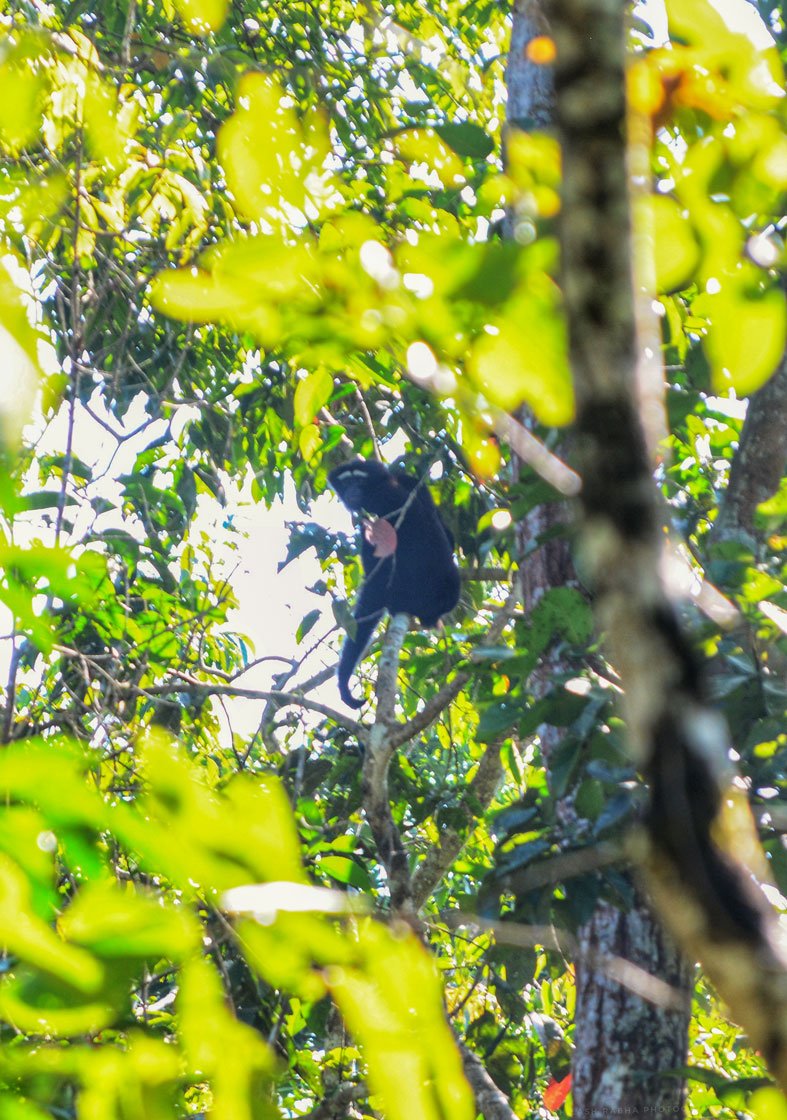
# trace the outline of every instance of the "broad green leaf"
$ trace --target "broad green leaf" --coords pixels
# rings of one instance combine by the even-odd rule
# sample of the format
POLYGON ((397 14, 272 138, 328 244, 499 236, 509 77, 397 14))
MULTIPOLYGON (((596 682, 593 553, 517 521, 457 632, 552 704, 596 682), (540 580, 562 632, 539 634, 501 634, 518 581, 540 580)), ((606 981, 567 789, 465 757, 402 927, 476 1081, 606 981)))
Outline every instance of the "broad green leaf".
MULTIPOLYGON (((671 35, 687 42, 695 42, 710 48, 718 48, 726 45, 729 40, 731 33, 721 14, 709 0, 666 0, 666 7, 671 35)), ((731 0, 732 4, 743 6, 746 0, 731 0)))
POLYGON ((200 930, 186 909, 164 906, 154 898, 132 889, 119 889, 113 882, 84 886, 58 922, 58 928, 72 942, 89 949, 101 958, 124 958, 181 960, 200 947, 200 930))
POLYGON ((462 122, 436 126, 434 132, 454 151, 461 156, 472 158, 486 158, 494 149, 494 141, 483 128, 471 122, 462 122))
POLYGON ((314 299, 313 287, 319 284, 318 262, 314 251, 313 242, 307 234, 302 234, 295 240, 288 240, 276 235, 252 236, 224 243, 204 255, 203 262, 219 282, 226 280, 245 293, 247 299, 281 302, 298 296, 310 302, 314 299))
POLYGON ((35 915, 31 907, 31 893, 29 881, 19 866, 7 856, 0 854, 0 940, 6 950, 49 976, 56 977, 80 992, 91 993, 98 991, 104 976, 104 971, 100 963, 83 950, 65 943, 48 925, 35 915))
POLYGON ((529 291, 516 298, 506 309, 506 317, 491 333, 483 334, 473 346, 467 369, 486 399, 508 412, 527 402, 540 420, 549 425, 566 425, 574 416, 573 389, 568 365, 565 325, 557 313, 556 296, 548 287, 539 291, 529 291))
POLYGON ((784 294, 778 289, 751 293, 730 282, 716 293, 705 293, 695 300, 692 310, 707 317, 709 324, 703 344, 711 366, 715 392, 723 393, 733 389, 740 396, 751 394, 763 385, 774 372, 783 355, 787 338, 787 313, 784 294))
POLYGON ((153 306, 168 315, 191 322, 209 322, 213 320, 231 320, 246 301, 240 289, 236 290, 228 280, 217 281, 213 274, 196 268, 185 269, 159 273, 151 282, 150 297, 153 306))
POLYGON ((393 140, 399 157, 409 164, 423 163, 438 175, 445 186, 450 186, 464 180, 465 172, 463 163, 448 144, 438 135, 436 130, 428 128, 408 128, 397 133, 393 140))
POLYGON ((656 273, 656 284, 658 293, 675 291, 687 285, 699 261, 699 247, 688 215, 675 200, 664 195, 654 195, 649 198, 638 200, 637 205, 642 211, 637 222, 645 234, 652 233, 652 250, 656 273))
MULTIPOLYGON (((322 918, 306 914, 293 915, 280 913, 272 923, 263 925, 256 921, 242 920, 236 923, 239 942, 245 958, 256 973, 275 988, 280 987, 305 1000, 314 1001, 321 999, 326 994, 326 982, 321 970, 320 944, 326 934, 338 937, 322 918)), ((333 946, 334 952, 326 959, 335 963, 347 955, 346 946, 338 958, 335 954, 337 946, 333 946)))
POLYGON ((410 930, 398 928, 394 931, 368 920, 358 926, 358 966, 330 967, 327 972, 329 987, 349 1027, 362 1048, 368 1064, 371 1089, 381 1097, 383 1113, 391 1120, 470 1120, 475 1116, 474 1102, 462 1070, 461 1060, 443 1010, 441 989, 434 963, 410 930))
POLYGON ((755 1120, 787 1120, 787 1101, 782 1093, 777 1087, 773 1086, 758 1089, 750 1098, 748 1102, 748 1109, 755 1120))
POLYGON ((187 964, 181 973, 177 1003, 180 1033, 188 1069, 192 1076, 209 1079, 212 1091, 211 1116, 217 1120, 273 1120, 277 1116, 264 1086, 273 1076, 275 1065, 273 1053, 254 1028, 237 1020, 228 1009, 222 984, 212 964, 205 958, 196 958, 187 964))
POLYGON ((253 780, 241 774, 229 784, 225 792, 226 805, 223 828, 232 828, 232 838, 225 842, 227 850, 244 859, 257 878, 268 881, 281 880, 304 883, 308 881, 302 864, 301 851, 290 802, 281 783, 271 775, 259 775, 253 780))
POLYGON ((77 1067, 80 1084, 79 1099, 79 1116, 96 1120, 114 1120, 118 1117, 128 1120, 170 1120, 176 1110, 177 1089, 182 1084, 183 1074, 182 1054, 179 1048, 164 1040, 145 1036, 140 1030, 128 1032, 127 1041, 123 1047, 106 1044, 81 1054, 77 1067))
POLYGON ((316 455, 320 448, 322 441, 319 428, 314 424, 308 424, 298 433, 298 444, 299 450, 304 459, 308 462, 316 455))
POLYGON ((0 985, 0 1018, 12 1024, 19 1031, 35 1035, 45 1034, 64 1038, 96 1033, 112 1025, 117 1019, 127 1001, 125 987, 115 991, 112 998, 102 992, 94 998, 89 998, 68 981, 64 974, 57 983, 23 969, 16 969, 21 975, 10 978, 0 985))
POLYGON ((476 732, 479 742, 489 743, 495 741, 516 724, 521 713, 518 704, 503 700, 489 705, 485 705, 481 712, 478 727, 476 732))
POLYGON ((320 870, 337 882, 353 886, 360 890, 372 890, 372 884, 368 872, 349 856, 335 855, 322 855, 319 861, 320 870))
POLYGON ((125 131, 123 126, 128 119, 119 112, 117 91, 92 68, 88 72, 85 84, 84 107, 84 118, 86 134, 91 149, 96 158, 106 163, 114 169, 120 170, 126 159, 126 146, 131 138, 125 131))
POLYGON ((40 1109, 31 1101, 18 1096, 1 1092, 0 1097, 0 1120, 50 1120, 51 1114, 40 1109))
POLYGON ((229 0, 175 0, 178 12, 190 32, 200 35, 205 35, 219 30, 225 22, 229 6, 229 0))
POLYGON ((86 754, 65 741, 52 740, 47 742, 18 743, 7 746, 0 755, 0 794, 6 802, 25 802, 38 806, 52 826, 67 825, 83 826, 98 831, 106 827, 109 817, 108 808, 96 790, 88 784, 84 774, 87 764, 86 754))
POLYGON ((665 0, 671 37, 696 48, 696 53, 690 58, 694 69, 682 94, 685 102, 705 109, 718 118, 733 116, 735 102, 742 103, 748 108, 766 108, 776 106, 783 93, 783 73, 776 48, 764 49, 757 46, 749 36, 732 28, 750 26, 754 13, 746 0, 725 0, 725 6, 720 8, 707 0, 665 0))
POLYGON ((39 371, 37 351, 38 337, 30 322, 21 294, 3 263, 0 267, 0 393, 0 424, 4 438, 15 436, 19 428, 29 417, 39 371))
POLYGON ((43 40, 37 44, 32 37, 9 51, 0 67, 0 144, 14 154, 37 140, 40 134, 43 101, 48 83, 46 71, 42 64, 43 58, 36 61, 36 54, 43 54, 43 40))
POLYGON ((258 72, 245 74, 238 91, 238 109, 219 131, 217 142, 218 155, 227 175, 227 182, 243 214, 251 220, 267 220, 284 215, 286 206, 302 208, 309 202, 314 204, 320 201, 323 164, 328 154, 327 137, 314 117, 314 126, 307 136, 278 83, 270 76, 258 72))
POLYGON ((310 424, 318 413, 329 402, 333 388, 333 378, 327 370, 320 370, 298 381, 295 389, 294 400, 294 410, 296 423, 302 426, 310 424))

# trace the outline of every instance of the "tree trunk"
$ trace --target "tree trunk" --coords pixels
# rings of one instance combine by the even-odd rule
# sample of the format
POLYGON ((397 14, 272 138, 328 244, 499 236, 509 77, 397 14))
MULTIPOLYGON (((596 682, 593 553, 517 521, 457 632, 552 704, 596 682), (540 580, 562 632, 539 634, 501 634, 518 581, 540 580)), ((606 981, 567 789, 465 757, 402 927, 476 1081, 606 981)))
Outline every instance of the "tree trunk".
MULTIPOLYGON (((690 972, 644 899, 640 896, 629 911, 601 902, 590 922, 579 931, 572 1089, 575 1116, 595 1115, 602 1106, 608 1115, 680 1115, 685 1086, 681 1077, 663 1077, 664 1072, 686 1065, 690 1008, 690 972), (643 997, 626 975, 627 961, 649 975, 664 981, 643 997)), ((547 129, 552 125, 554 93, 551 69, 529 62, 527 44, 536 36, 550 34, 542 6, 532 0, 516 0, 507 78, 509 125, 547 129)), ((518 526, 519 554, 525 556, 521 576, 525 606, 528 613, 548 589, 578 583, 566 537, 555 537, 551 531, 567 518, 565 509, 552 502, 532 511, 518 526), (540 537, 546 542, 534 552, 526 553, 527 544, 540 537)), ((545 694, 554 676, 566 670, 556 656, 546 656, 530 683, 536 696, 545 694)), ((547 725, 540 730, 541 747, 547 763, 560 742, 561 730, 547 725)), ((569 833, 576 810, 568 797, 558 809, 559 818, 569 833)))

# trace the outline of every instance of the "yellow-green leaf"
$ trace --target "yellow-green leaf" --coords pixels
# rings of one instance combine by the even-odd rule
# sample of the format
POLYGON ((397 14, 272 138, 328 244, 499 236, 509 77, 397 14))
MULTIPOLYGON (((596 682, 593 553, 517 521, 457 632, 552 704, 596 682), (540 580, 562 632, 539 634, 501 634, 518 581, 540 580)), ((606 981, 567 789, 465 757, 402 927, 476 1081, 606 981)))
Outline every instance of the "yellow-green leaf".
POLYGON ((86 993, 98 991, 104 976, 103 966, 89 954, 80 948, 67 944, 43 921, 32 912, 30 881, 19 867, 7 856, 0 854, 0 941, 7 951, 50 976, 57 977, 73 988, 86 993))
POLYGON ((333 389, 333 379, 330 373, 324 369, 309 375, 297 383, 294 396, 294 412, 296 423, 303 426, 310 424, 322 407, 328 403, 333 389))
POLYGON ((783 355, 787 338, 787 313, 784 294, 778 289, 752 293, 729 283, 717 293, 705 293, 695 301, 693 310, 707 317, 709 326, 703 343, 711 366, 714 390, 721 394, 733 388, 739 396, 751 394, 763 385, 774 372, 783 355))
POLYGON ((526 401, 544 424, 559 426, 569 423, 574 416, 574 398, 567 357, 567 349, 564 324, 556 312, 555 299, 543 293, 527 292, 509 304, 506 319, 491 333, 482 335, 473 347, 468 365, 468 372, 486 399, 504 410, 511 411, 526 401))
POLYGON ((134 889, 121 890, 112 882, 84 886, 59 922, 57 927, 69 940, 89 949, 99 957, 153 959, 164 957, 173 960, 181 960, 199 947, 200 938, 199 929, 187 910, 164 905, 134 889))
POLYGON ((0 67, 0 144, 11 152, 15 152, 38 139, 40 131, 41 109, 45 88, 44 75, 12 57, 0 67))
POLYGON ((308 424, 299 432, 298 439, 299 450, 304 459, 308 462, 314 457, 322 444, 322 440, 320 430, 316 424, 308 424))
POLYGON ((96 998, 86 998, 67 984, 53 985, 39 976, 22 969, 22 976, 6 980, 0 987, 0 1018, 11 1023, 20 1031, 65 1037, 95 1033, 111 1025, 119 1015, 119 1002, 102 995, 96 998))
POLYGON ((190 31, 200 35, 204 35, 219 30, 225 21, 230 0, 176 0, 176 6, 179 14, 190 31))
POLYGON ((244 300, 241 292, 228 280, 217 281, 212 273, 196 268, 190 268, 161 273, 153 279, 150 288, 150 300, 157 309, 171 316, 193 322, 205 322, 230 318, 244 300))
POLYGON ((307 139, 297 117, 274 78, 260 73, 249 73, 243 78, 238 91, 238 109, 219 131, 217 142, 218 156, 225 170, 228 184, 240 208, 250 220, 270 220, 273 215, 281 216, 283 204, 301 208, 319 192, 318 177, 328 152, 327 135, 316 119, 307 139), (311 173, 316 173, 307 186, 311 173))
POLYGON ((359 959, 357 968, 346 966, 328 968, 328 984, 350 1029, 362 1047, 369 1067, 370 1087, 381 1097, 384 1114, 391 1120, 469 1120, 476 1115, 473 1098, 463 1074, 460 1056, 444 1015, 441 987, 433 961, 409 929, 390 930, 371 920, 359 925, 358 944, 359 959))
POLYGON ((688 216, 674 199, 661 195, 657 195, 646 199, 641 199, 638 204, 644 212, 638 216, 642 224, 640 228, 645 236, 650 232, 658 292, 671 292, 687 286, 699 261, 699 247, 688 216))
POLYGON ((748 1102, 748 1107, 754 1120, 787 1120, 787 1102, 783 1093, 774 1086, 769 1086, 758 1089, 753 1093, 748 1102))
POLYGON ((394 140, 399 157, 410 164, 423 163, 438 175, 444 185, 450 186, 464 179, 464 165, 462 160, 434 130, 426 128, 410 128, 399 133, 394 140))
POLYGON ((123 125, 128 122, 128 117, 119 113, 117 91, 99 76, 95 71, 91 70, 85 84, 84 109, 84 122, 89 145, 96 158, 119 170, 124 162, 126 151, 126 144, 129 138, 123 125))

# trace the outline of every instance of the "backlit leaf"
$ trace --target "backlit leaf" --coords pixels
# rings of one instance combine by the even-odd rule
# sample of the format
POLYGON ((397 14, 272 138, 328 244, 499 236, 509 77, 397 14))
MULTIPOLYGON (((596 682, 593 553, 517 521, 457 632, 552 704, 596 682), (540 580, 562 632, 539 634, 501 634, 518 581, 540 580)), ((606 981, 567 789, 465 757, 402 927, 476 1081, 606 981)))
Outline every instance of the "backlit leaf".
POLYGON ((333 378, 327 370, 320 370, 305 377, 297 383, 294 396, 294 403, 295 419, 298 424, 304 426, 310 423, 319 412, 329 401, 333 390, 333 378))
POLYGON ((708 318, 709 324, 704 344, 712 371, 714 389, 721 394, 733 388, 739 396, 751 394, 763 385, 773 373, 782 357, 787 339, 787 313, 784 294, 778 289, 753 294, 739 289, 733 284, 728 284, 716 293, 705 293, 695 301, 694 310, 708 318))
POLYGON ((320 199, 321 174, 328 151, 327 137, 315 116, 307 136, 278 83, 270 76, 258 72, 245 74, 238 91, 238 109, 219 131, 217 143, 219 158, 225 169, 228 184, 239 206, 248 219, 257 220, 283 216, 285 206, 303 208, 309 201, 315 205, 320 199))
POLYGON ((95 992, 101 984, 104 974, 102 966, 88 953, 79 948, 67 944, 44 922, 32 912, 29 881, 20 868, 7 856, 0 854, 0 939, 6 950, 50 976, 56 977, 79 991, 87 993, 95 992))
POLYGON ((675 200, 663 195, 654 195, 647 199, 640 199, 639 204, 646 213, 642 216, 643 230, 652 230, 652 248, 656 273, 657 292, 671 292, 685 286, 690 280, 699 260, 699 247, 688 216, 675 200))
POLYGON ((229 5, 229 0, 175 0, 179 14, 190 31, 199 35, 205 35, 210 32, 219 30, 225 21, 229 5))
POLYGON ((58 922, 58 928, 69 940, 89 949, 99 957, 153 959, 161 957, 181 960, 199 947, 200 933, 187 910, 161 906, 155 899, 135 890, 120 890, 113 882, 85 886, 58 922))
POLYGON ((468 368, 479 389, 490 402, 507 411, 513 410, 523 403, 528 403, 540 420, 548 425, 563 425, 570 422, 574 413, 573 389, 568 364, 564 322, 558 317, 554 297, 547 292, 537 294, 528 292, 517 298, 507 310, 506 318, 491 333, 483 334, 473 347, 468 368))
POLYGON ((444 1016, 438 978, 433 962, 410 930, 390 930, 370 920, 358 928, 358 967, 329 967, 328 984, 351 1031, 362 1046, 369 1068, 369 1080, 374 1092, 379 1094, 388 1120, 471 1120, 475 1113, 473 1098, 466 1082, 457 1048, 444 1016))

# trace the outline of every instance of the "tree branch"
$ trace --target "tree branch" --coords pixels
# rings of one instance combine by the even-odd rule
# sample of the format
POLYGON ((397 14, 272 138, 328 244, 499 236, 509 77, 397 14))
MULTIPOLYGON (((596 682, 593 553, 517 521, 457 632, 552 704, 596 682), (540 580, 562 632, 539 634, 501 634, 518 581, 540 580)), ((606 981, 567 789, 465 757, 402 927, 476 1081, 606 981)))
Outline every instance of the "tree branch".
MULTIPOLYGON (((413 738, 431 724, 439 715, 456 697, 470 680, 472 674, 467 671, 460 671, 426 702, 422 709, 408 721, 393 728, 390 733, 389 742, 392 750, 413 738)), ((519 588, 515 582, 503 604, 498 610, 486 636, 480 644, 481 648, 494 645, 513 616, 519 599, 519 588)))
POLYGON ((390 733, 395 721, 398 665, 401 649, 409 624, 409 618, 405 613, 392 616, 384 639, 377 680, 375 720, 368 734, 364 759, 362 785, 364 811, 388 878, 392 909, 396 913, 415 923, 415 908, 413 904, 412 885, 407 857, 400 833, 393 819, 388 791, 387 774, 394 748, 391 744, 390 733))
POLYGON ((478 1112, 486 1120, 516 1120, 517 1116, 506 1097, 493 1080, 487 1071, 481 1059, 464 1044, 458 1042, 465 1075, 473 1091, 478 1112))
POLYGON ((412 891, 416 909, 421 907, 466 845, 474 828, 491 802, 500 783, 502 769, 500 756, 501 742, 488 744, 472 779, 463 792, 458 810, 463 819, 461 828, 453 825, 441 831, 439 842, 430 849, 413 874, 412 891))

